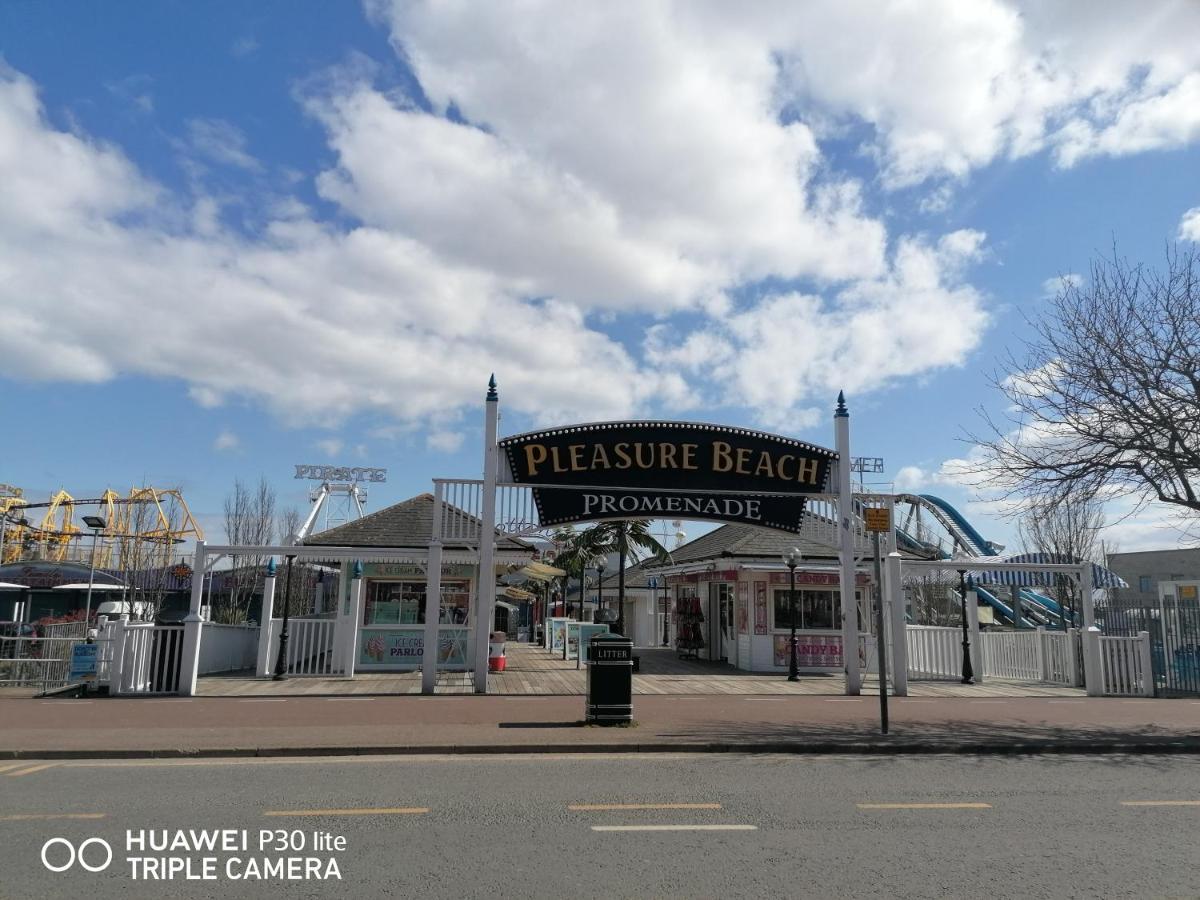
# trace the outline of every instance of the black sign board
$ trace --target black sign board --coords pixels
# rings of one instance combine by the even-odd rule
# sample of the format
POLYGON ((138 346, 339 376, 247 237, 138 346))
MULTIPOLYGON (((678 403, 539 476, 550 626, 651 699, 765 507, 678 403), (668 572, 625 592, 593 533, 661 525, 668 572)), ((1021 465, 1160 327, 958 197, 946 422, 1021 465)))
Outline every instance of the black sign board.
POLYGON ((832 451, 788 438, 747 430, 706 424, 633 421, 573 426, 519 435, 500 441, 511 482, 531 485, 543 526, 600 519, 681 518, 744 522, 795 532, 799 531, 806 495, 826 491, 831 461, 837 457, 832 451))

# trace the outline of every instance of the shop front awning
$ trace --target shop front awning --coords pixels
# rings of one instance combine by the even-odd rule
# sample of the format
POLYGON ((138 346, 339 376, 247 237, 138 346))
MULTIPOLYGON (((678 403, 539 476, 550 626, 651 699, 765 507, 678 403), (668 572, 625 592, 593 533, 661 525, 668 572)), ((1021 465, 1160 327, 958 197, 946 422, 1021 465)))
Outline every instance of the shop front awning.
POLYGON ((28 589, 28 586, 24 585, 7 582, 0 582, 0 590, 24 590, 28 589))
POLYGON ((531 601, 537 598, 533 593, 512 586, 508 586, 501 591, 501 595, 510 599, 522 601, 531 601))

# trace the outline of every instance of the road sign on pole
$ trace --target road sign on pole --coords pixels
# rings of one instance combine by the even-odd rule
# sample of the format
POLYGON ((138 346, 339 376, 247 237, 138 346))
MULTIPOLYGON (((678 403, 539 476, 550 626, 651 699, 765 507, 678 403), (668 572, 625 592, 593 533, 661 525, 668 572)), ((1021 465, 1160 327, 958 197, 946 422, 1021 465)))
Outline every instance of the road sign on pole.
POLYGON ((891 526, 890 517, 890 512, 888 508, 883 507, 881 508, 868 508, 864 509, 864 520, 867 531, 877 533, 889 531, 891 526))

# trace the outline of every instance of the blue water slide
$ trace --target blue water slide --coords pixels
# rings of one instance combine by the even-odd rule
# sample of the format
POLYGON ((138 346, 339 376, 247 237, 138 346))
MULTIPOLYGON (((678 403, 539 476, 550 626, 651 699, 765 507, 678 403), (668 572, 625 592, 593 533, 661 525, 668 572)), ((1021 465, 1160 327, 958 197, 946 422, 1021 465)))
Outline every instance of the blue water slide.
POLYGON ((946 501, 938 497, 922 493, 921 498, 944 513, 974 545, 971 549, 979 556, 995 556, 996 552, 991 543, 984 538, 957 510, 946 501))
POLYGON ((1045 608, 1057 618, 1061 621, 1064 617, 1070 625, 1074 625, 1070 612, 1062 609, 1058 603, 1049 597, 1028 588, 1021 589, 1022 600, 1027 602, 1031 601, 1045 608))

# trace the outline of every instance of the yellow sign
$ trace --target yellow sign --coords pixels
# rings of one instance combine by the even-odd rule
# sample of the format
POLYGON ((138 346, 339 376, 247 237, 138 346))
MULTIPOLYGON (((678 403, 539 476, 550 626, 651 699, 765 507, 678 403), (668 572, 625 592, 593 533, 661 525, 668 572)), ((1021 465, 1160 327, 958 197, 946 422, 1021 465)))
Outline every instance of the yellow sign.
POLYGON ((872 532, 888 532, 890 529, 890 520, 889 509, 885 508, 866 508, 864 511, 864 518, 867 531, 872 532))

